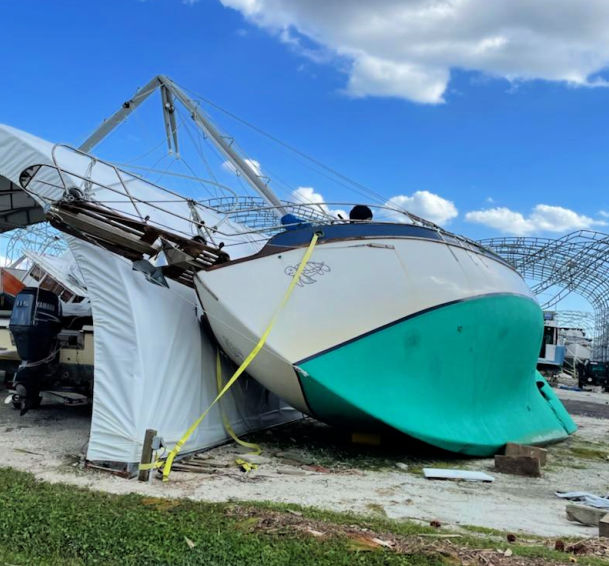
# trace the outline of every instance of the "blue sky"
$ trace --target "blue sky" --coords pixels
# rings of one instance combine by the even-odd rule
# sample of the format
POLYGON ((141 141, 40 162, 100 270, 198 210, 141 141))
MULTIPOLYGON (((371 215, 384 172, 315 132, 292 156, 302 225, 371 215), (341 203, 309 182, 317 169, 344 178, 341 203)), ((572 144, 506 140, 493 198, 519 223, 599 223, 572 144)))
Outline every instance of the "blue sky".
MULTIPOLYGON (((389 197, 426 190, 453 202, 460 214, 448 224, 450 228, 478 238, 500 233, 496 230, 464 220, 467 212, 499 205, 527 215, 538 203, 562 207, 601 221, 598 212, 609 208, 606 159, 609 154, 609 136, 604 125, 609 91, 604 88, 573 87, 564 83, 536 80, 512 84, 504 79, 493 79, 479 72, 453 70, 443 104, 420 104, 404 98, 375 97, 353 98, 343 93, 346 79, 340 62, 314 62, 238 12, 212 0, 186 4, 178 0, 118 0, 102 2, 4 0, 0 3, 4 17, 12 24, 4 29, 5 53, 0 63, 4 85, 2 121, 49 139, 77 143, 136 88, 160 71, 306 152, 389 197)), ((313 187, 330 200, 352 200, 357 197, 333 185, 313 187)), ((294 185, 311 185, 308 178, 293 179, 294 185)), ((256 160, 263 161, 254 148, 249 148, 256 160)))
MULTIPOLYGON (((582 0, 576 17, 566 12, 564 27, 536 12, 517 24, 528 33, 512 34, 514 14, 480 16, 480 22, 466 13, 450 16, 468 18, 456 36, 438 37, 438 50, 431 39, 412 33, 404 37, 390 27, 396 8, 394 0, 380 0, 375 30, 361 35, 365 15, 356 1, 349 19, 331 11, 345 3, 287 0, 279 10, 275 0, 108 0, 101 2, 69 0, 0 0, 3 25, 1 121, 51 140, 78 144, 98 123, 154 75, 161 72, 389 198, 400 196, 419 213, 439 204, 443 223, 450 229, 477 238, 516 233, 550 236, 586 225, 603 231, 609 204, 607 186, 609 146, 607 115, 609 90, 601 86, 609 57, 600 28, 607 29, 606 12, 596 0, 582 0), (554 207, 568 209, 575 217, 559 213, 559 225, 554 207), (429 203, 429 193, 443 200, 429 203)), ((329 201, 362 200, 357 195, 294 166, 246 133, 248 155, 290 182, 291 187, 310 187, 329 201)), ((119 147, 109 140, 103 150, 118 159, 119 147)), ((146 142, 142 132, 127 139, 146 142)), ((417 19, 430 16, 418 10, 417 19)))

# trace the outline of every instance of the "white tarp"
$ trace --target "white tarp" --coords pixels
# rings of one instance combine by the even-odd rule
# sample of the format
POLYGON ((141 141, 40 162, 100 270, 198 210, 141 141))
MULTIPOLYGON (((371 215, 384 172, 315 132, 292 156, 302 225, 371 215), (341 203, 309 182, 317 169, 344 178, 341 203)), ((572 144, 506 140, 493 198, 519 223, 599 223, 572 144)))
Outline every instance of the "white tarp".
MULTIPOLYGON (((132 270, 131 262, 101 248, 69 236, 68 243, 85 279, 92 304, 95 334, 95 371, 93 413, 87 458, 92 461, 138 462, 146 428, 156 429, 169 447, 173 447, 191 424, 207 407, 217 394, 215 375, 215 349, 202 333, 198 320, 196 295, 192 289, 170 280, 168 288, 155 285, 146 280, 143 274, 132 270)), ((221 403, 237 433, 262 428, 297 418, 298 414, 248 377, 242 377, 221 403)), ((228 439, 216 406, 185 446, 183 452, 209 447, 228 439)), ((224 375, 227 380, 231 368, 224 366, 224 375)))

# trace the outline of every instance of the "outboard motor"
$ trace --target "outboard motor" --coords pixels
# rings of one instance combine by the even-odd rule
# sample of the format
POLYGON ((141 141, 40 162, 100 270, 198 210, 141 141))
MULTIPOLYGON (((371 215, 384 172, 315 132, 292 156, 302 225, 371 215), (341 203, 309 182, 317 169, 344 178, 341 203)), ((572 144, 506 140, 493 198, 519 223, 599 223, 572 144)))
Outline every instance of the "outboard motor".
POLYGON ((12 385, 16 392, 13 398, 13 405, 21 410, 23 416, 29 409, 39 406, 41 399, 40 392, 58 357, 58 344, 57 337, 61 329, 61 306, 58 296, 47 290, 31 287, 27 287, 16 296, 10 320, 9 329, 13 336, 18 353, 22 361, 13 378, 12 385))

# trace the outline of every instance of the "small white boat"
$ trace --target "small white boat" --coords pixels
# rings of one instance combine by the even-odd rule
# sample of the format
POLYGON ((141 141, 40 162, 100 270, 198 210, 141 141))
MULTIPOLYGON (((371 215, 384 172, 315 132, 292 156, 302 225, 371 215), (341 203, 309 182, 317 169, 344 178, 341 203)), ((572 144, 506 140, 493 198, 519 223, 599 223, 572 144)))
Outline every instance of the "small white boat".
POLYGON ((92 316, 86 288, 80 278, 74 260, 68 252, 61 256, 49 256, 24 249, 23 256, 17 263, 17 267, 0 269, 2 281, 2 301, 5 307, 0 313, 0 368, 4 373, 4 380, 10 391, 9 399, 15 407, 24 411, 38 406, 41 400, 41 393, 48 393, 52 388, 54 396, 69 404, 84 403, 92 398, 94 355, 92 316), (36 294, 48 293, 57 300, 60 307, 60 325, 54 338, 41 356, 34 359, 20 356, 29 349, 19 348, 23 341, 39 343, 44 340, 36 333, 35 324, 31 324, 25 335, 16 338, 11 329, 15 308, 20 308, 28 289, 36 294))

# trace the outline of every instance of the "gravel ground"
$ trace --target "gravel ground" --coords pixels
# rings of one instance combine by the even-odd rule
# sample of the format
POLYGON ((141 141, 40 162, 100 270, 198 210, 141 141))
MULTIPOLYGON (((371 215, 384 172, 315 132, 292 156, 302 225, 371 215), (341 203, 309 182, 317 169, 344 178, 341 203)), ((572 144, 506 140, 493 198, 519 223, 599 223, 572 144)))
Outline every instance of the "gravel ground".
MULTIPOLYGON (((556 389, 557 393, 562 400, 568 411, 573 415, 580 415, 605 419, 609 419, 609 393, 603 393, 600 387, 596 387, 592 389, 580 391, 574 391, 562 389, 556 389)), ((571 385, 575 383, 573 379, 571 385)))
POLYGON ((418 454, 340 444, 331 429, 310 419, 259 435, 264 450, 258 469, 248 474, 242 473, 233 462, 241 451, 231 444, 211 450, 202 456, 201 473, 173 472, 169 483, 162 483, 155 479, 148 484, 83 469, 79 461, 88 438, 90 413, 88 409, 46 405, 21 417, 9 406, 0 404, 0 449, 3 455, 2 465, 32 472, 41 479, 72 484, 117 493, 136 492, 154 496, 183 497, 213 501, 242 500, 265 500, 311 505, 328 509, 382 514, 397 519, 438 520, 444 524, 477 526, 551 536, 595 536, 598 530, 567 521, 564 502, 553 495, 556 490, 583 490, 601 494, 609 493, 609 423, 607 411, 608 393, 556 390, 571 409, 580 428, 568 441, 549 447, 548 465, 542 478, 525 478, 496 473, 492 459, 447 460, 446 454, 418 454), (421 472, 422 465, 433 467, 452 467, 485 471, 495 477, 495 483, 436 482, 424 479, 421 472))
POLYGON ((604 419, 609 419, 609 402, 603 405, 598 403, 572 400, 565 400, 564 404, 568 411, 573 415, 579 415, 604 419))

